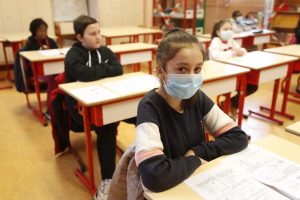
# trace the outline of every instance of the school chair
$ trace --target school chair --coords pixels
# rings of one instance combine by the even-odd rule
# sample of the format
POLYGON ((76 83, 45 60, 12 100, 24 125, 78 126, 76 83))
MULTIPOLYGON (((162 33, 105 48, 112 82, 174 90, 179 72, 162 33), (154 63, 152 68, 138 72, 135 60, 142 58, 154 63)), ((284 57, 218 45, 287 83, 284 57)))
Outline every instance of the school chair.
MULTIPOLYGON (((28 108, 35 112, 35 111, 31 104, 28 95, 35 92, 34 80, 33 77, 33 73, 31 69, 31 66, 24 60, 20 58, 20 52, 24 50, 22 47, 21 49, 17 51, 15 58, 14 69, 14 77, 16 89, 18 92, 22 92, 25 94, 27 105, 28 108)), ((47 83, 44 79, 38 78, 38 84, 40 91, 45 92, 46 92, 47 87, 47 83)))
MULTIPOLYGON (((81 172, 86 172, 86 167, 82 161, 78 154, 71 144, 69 135, 70 131, 79 132, 83 132, 83 126, 75 123, 77 122, 72 121, 70 117, 64 102, 65 95, 63 91, 62 92, 58 87, 51 92, 50 103, 51 104, 50 109, 51 122, 52 132, 52 136, 54 140, 55 148, 55 156, 59 156, 67 151, 71 153, 78 165, 81 172)), ((57 75, 55 79, 58 85, 64 82, 64 72, 58 75, 57 75)))
POLYGON ((137 168, 135 160, 135 145, 131 144, 125 151, 117 165, 116 169, 112 178, 112 181, 110 189, 107 200, 117 200, 115 199, 122 200, 132 199, 137 200, 144 200, 144 191, 141 183, 140 176, 140 175, 137 168))

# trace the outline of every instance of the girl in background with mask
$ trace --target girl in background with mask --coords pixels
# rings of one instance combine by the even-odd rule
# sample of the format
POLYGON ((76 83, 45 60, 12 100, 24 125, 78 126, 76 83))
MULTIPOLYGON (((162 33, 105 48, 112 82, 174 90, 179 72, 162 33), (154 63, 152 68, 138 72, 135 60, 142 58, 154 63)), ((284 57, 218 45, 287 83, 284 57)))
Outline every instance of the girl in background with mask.
POLYGON ((180 30, 174 29, 165 34, 157 49, 156 60, 158 65, 156 71, 161 84, 160 87, 149 92, 139 103, 137 116, 136 139, 136 148, 135 157, 136 161, 143 185, 148 189, 157 192, 163 191, 173 187, 180 183, 192 174, 205 160, 209 161, 223 155, 235 153, 247 147, 248 142, 246 134, 208 97, 200 90, 203 80, 201 75, 201 71, 204 60, 204 52, 196 37, 180 30), (209 142, 205 140, 205 135, 204 126, 206 126, 209 132, 216 139, 209 142))
POLYGON ((230 21, 225 19, 226 20, 221 20, 214 25, 212 35, 211 34, 212 39, 211 43, 209 47, 209 57, 211 60, 215 60, 219 58, 228 58, 238 56, 242 56, 247 53, 246 49, 240 47, 233 38, 234 33, 232 29, 232 26, 230 21))
MULTIPOLYGON (((245 54, 247 53, 246 49, 242 48, 232 39, 233 33, 231 24, 229 20, 221 20, 215 24, 213 28, 212 36, 212 40, 210 45, 209 48, 209 58, 212 60, 217 60, 223 58, 227 58, 246 55, 245 54)), ((238 94, 231 98, 231 117, 236 120, 239 100, 239 92, 238 94)), ((258 86, 257 85, 247 84, 246 92, 246 96, 247 96, 253 93, 257 90, 258 86)))

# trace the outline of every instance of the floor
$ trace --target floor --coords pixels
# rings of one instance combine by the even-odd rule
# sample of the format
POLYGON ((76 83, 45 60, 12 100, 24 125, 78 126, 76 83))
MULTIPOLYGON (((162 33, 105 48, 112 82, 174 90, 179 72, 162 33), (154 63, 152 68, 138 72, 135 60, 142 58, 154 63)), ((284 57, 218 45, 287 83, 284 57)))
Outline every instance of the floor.
MULTIPOLYGON (((82 200, 87 200, 92 199, 87 190, 74 175, 74 171, 77 166, 70 154, 65 154, 59 157, 54 157, 54 145, 51 133, 51 125, 44 127, 39 123, 26 106, 25 96, 23 93, 19 93, 14 89, 0 90, 0 150, 1 154, 0 171, 0 189, 1 199, 8 200, 18 200, 22 199, 39 200, 59 200, 63 199, 82 200)), ((300 137, 284 131, 284 127, 290 124, 300 120, 300 105, 293 103, 288 103, 287 111, 297 116, 294 121, 281 118, 279 119, 284 119, 284 125, 280 126, 271 122, 254 117, 250 117, 243 122, 242 128, 255 140, 270 134, 278 135, 296 143, 300 144, 300 137)), ((245 110, 250 109, 257 109, 259 105, 269 105, 272 93, 273 83, 269 83, 260 86, 258 91, 251 96, 246 98, 245 110)), ((72 133, 71 138, 73 147, 77 149, 82 158, 85 158, 84 134, 72 133)), ((134 137, 134 127, 122 123, 119 128, 119 140, 123 141, 134 137)), ((100 179, 98 162, 96 156, 94 156, 95 170, 95 180, 97 186, 100 179)), ((295 90, 296 80, 296 76, 294 76, 291 90, 295 90)), ((35 95, 30 95, 31 102, 35 102, 35 95)), ((281 102, 282 94, 279 94, 279 102, 281 102)), ((95 134, 93 134, 93 142, 95 146, 95 134)), ((96 150, 94 147, 94 155, 96 155, 96 150)), ((0 81, 0 87, 4 83, 0 81)))

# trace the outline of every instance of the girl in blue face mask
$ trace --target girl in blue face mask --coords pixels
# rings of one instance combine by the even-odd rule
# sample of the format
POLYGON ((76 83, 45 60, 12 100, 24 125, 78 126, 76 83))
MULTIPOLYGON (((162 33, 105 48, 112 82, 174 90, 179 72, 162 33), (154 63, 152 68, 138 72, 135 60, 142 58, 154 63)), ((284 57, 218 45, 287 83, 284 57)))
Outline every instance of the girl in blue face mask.
POLYGON ((138 108, 136 130, 136 142, 135 157, 136 161, 143 185, 154 192, 158 192, 166 190, 180 183, 194 172, 205 160, 209 161, 222 155, 234 153, 246 148, 248 143, 246 134, 208 97, 201 90, 202 80, 201 71, 204 60, 204 52, 196 37, 177 29, 174 29, 165 34, 157 49, 156 62, 157 60, 157 75, 161 83, 160 87, 149 92, 140 102, 138 108), (206 126, 209 132, 215 139, 214 141, 206 142, 205 137, 204 125, 206 126))

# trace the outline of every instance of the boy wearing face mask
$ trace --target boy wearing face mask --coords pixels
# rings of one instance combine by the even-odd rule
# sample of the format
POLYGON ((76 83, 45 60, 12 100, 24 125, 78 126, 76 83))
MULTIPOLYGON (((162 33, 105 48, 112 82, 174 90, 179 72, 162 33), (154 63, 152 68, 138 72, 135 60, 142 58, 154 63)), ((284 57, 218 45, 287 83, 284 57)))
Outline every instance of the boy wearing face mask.
MULTIPOLYGON (((211 43, 209 47, 209 59, 212 60, 217 60, 223 58, 228 58, 245 55, 247 53, 246 49, 240 47, 232 38, 233 35, 232 26, 229 20, 221 20, 215 24, 213 30, 211 43)), ((231 115, 233 119, 236 119, 239 99, 239 94, 238 94, 231 98, 231 115)), ((253 93, 257 90, 257 85, 247 84, 246 92, 246 96, 247 96, 253 93)))
POLYGON ((171 188, 182 182, 194 172, 197 168, 207 160, 209 161, 223 155, 237 152, 247 147, 248 142, 246 134, 208 97, 201 90, 202 80, 201 71, 204 60, 204 52, 196 37, 180 30, 174 29, 165 34, 157 49, 156 60, 158 65, 156 71, 161 84, 160 87, 149 92, 140 102, 138 108, 137 117, 135 159, 141 178, 143 184, 146 188, 155 192, 160 192, 171 188), (204 125, 216 140, 209 142, 205 141, 205 136, 204 125))
POLYGON ((235 33, 239 33, 245 31, 249 31, 253 28, 252 27, 247 25, 245 22, 245 20, 241 12, 242 11, 236 10, 232 13, 232 19, 231 17, 230 21, 232 24, 232 28, 235 33))

